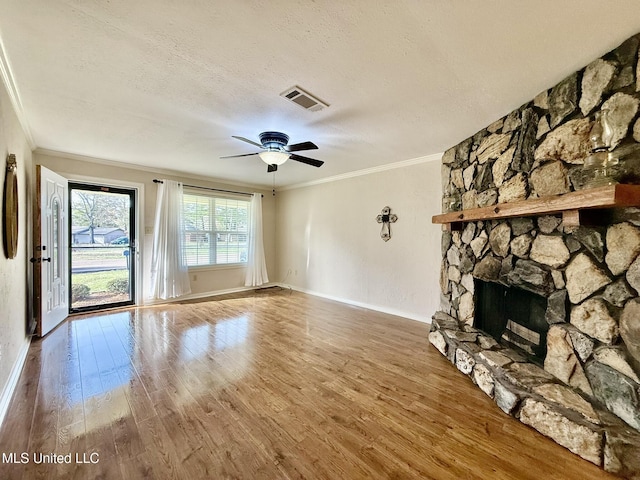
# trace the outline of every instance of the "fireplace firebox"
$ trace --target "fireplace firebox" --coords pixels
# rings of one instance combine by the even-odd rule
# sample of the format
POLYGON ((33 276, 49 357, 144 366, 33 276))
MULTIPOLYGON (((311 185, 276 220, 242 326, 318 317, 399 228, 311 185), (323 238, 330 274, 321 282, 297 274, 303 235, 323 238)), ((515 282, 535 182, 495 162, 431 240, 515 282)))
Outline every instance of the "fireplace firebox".
POLYGON ((475 279, 476 287, 476 310, 475 327, 490 335, 496 340, 506 346, 524 353, 532 362, 542 366, 546 353, 546 337, 549 326, 545 318, 547 307, 547 299, 525 290, 496 283, 475 279))

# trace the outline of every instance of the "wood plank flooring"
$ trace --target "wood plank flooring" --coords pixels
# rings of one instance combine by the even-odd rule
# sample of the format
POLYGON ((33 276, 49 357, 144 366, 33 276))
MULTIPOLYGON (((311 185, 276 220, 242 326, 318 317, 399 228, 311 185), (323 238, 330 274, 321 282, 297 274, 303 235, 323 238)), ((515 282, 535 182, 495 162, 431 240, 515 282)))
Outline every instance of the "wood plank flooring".
POLYGON ((340 479, 428 479, 557 480, 614 478, 508 416, 427 342, 428 325, 294 292, 270 289, 206 301, 122 310, 68 319, 44 339, 32 342, 26 364, 0 434, 0 453, 28 454, 29 464, 0 463, 0 478, 5 479, 340 479), (34 463, 38 454, 73 455, 70 463, 34 463))

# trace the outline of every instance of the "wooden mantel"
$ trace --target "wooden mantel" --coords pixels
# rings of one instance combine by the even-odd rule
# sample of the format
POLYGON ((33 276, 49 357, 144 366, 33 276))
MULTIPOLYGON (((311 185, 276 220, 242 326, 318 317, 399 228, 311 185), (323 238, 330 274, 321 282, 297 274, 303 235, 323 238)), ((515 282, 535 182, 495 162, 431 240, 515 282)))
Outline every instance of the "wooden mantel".
POLYGON ((580 224, 580 211, 591 209, 602 209, 635 206, 640 206, 640 185, 617 184, 608 186, 582 190, 560 195, 532 199, 509 203, 502 203, 486 207, 470 209, 432 216, 432 223, 446 225, 450 228, 455 230, 460 228, 462 223, 474 221, 555 214, 562 213, 564 226, 576 226, 580 224))

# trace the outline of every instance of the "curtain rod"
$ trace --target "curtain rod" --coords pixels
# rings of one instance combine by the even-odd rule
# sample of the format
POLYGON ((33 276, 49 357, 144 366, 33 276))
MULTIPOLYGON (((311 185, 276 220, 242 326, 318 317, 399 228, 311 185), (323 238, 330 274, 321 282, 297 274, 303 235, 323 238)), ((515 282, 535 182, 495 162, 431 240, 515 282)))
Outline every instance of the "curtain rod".
MULTIPOLYGON (((214 191, 229 193, 250 196, 254 195, 251 193, 235 191, 220 189, 213 188, 194 185, 184 184, 183 182, 183 187, 195 188, 214 191)), ((156 179, 152 179, 154 183, 163 183, 163 180, 156 179)), ((264 195, 260 196, 264 197, 264 195)))

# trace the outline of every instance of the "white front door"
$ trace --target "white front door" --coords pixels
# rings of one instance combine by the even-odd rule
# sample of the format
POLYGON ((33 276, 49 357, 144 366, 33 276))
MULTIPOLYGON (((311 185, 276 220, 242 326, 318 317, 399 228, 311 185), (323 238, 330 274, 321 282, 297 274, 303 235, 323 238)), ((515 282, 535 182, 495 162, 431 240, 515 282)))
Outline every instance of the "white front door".
POLYGON ((33 260, 35 265, 34 278, 37 299, 39 296, 37 322, 37 332, 38 336, 44 336, 68 316, 69 312, 69 302, 68 279, 69 274, 68 261, 68 183, 65 178, 40 165, 36 165, 36 182, 37 186, 36 203, 36 218, 34 222, 35 254, 33 260))

